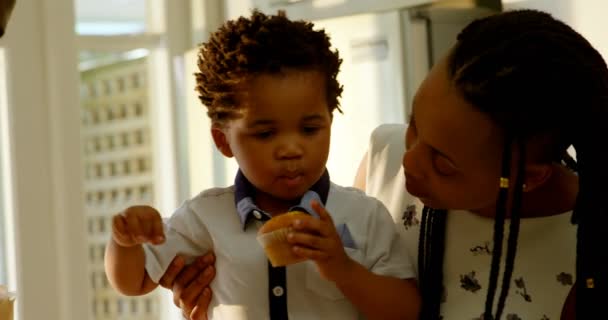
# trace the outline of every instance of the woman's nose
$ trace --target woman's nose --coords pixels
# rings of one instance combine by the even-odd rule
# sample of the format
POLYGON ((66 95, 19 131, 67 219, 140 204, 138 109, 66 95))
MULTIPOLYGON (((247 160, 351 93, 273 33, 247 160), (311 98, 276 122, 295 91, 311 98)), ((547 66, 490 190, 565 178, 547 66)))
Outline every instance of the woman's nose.
POLYGON ((423 156, 422 151, 420 146, 413 144, 415 145, 410 145, 404 153, 402 162, 404 170, 406 174, 415 178, 421 179, 425 177, 424 171, 424 167, 422 163, 427 160, 422 160, 423 156))

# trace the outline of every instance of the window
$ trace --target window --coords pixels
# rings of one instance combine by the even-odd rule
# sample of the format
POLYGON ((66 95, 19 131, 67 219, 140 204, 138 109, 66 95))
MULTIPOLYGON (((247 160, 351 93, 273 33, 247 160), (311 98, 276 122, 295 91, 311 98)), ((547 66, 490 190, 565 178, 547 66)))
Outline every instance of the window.
MULTIPOLYGON (((167 116, 162 112, 173 112, 165 106, 177 104, 172 102, 171 61, 168 57, 170 50, 182 55, 191 46, 189 42, 181 49, 162 39, 175 39, 168 33, 191 28, 183 23, 189 19, 167 20, 172 15, 164 11, 187 5, 188 1, 171 2, 171 6, 166 6, 159 0, 76 0, 76 27, 80 76, 80 89, 82 148, 86 222, 87 227, 87 244, 89 248, 90 310, 95 320, 115 319, 146 320, 164 320, 159 308, 164 304, 172 304, 171 300, 161 299, 158 290, 145 296, 125 298, 108 285, 103 264, 103 250, 111 231, 111 216, 132 204, 146 204, 161 208, 165 202, 172 211, 178 205, 172 195, 176 193, 175 184, 169 192, 160 192, 159 184, 160 174, 175 171, 166 155, 174 154, 172 139, 160 141, 172 136, 171 113, 167 116)), ((171 188, 171 181, 176 175, 165 180, 171 188)))
POLYGON ((13 15, 7 35, 0 43, 0 212, 0 282, 8 282, 10 289, 18 291, 16 319, 156 319, 171 319, 160 314, 172 300, 165 298, 161 302, 156 294, 136 299, 117 300, 114 295, 94 295, 95 290, 111 291, 100 263, 110 227, 110 213, 128 203, 151 203, 162 209, 176 207, 173 138, 172 110, 164 110, 159 106, 175 106, 173 59, 190 48, 189 1, 149 0, 53 0, 52 7, 44 0, 23 2, 13 15), (162 176, 169 185, 159 187, 156 182, 162 176), (81 71, 80 78, 75 76, 77 68, 81 71))
MULTIPOLYGON (((86 209, 86 218, 89 224, 97 227, 89 228, 87 244, 92 252, 89 262, 91 279, 97 280, 92 282, 92 312, 95 319, 112 319, 128 317, 130 319, 159 319, 158 310, 143 306, 160 304, 159 295, 154 293, 145 297, 131 298, 131 308, 123 308, 124 298, 107 285, 103 262, 104 246, 111 232, 110 224, 112 214, 118 212, 131 204, 143 204, 156 205, 155 199, 147 191, 140 192, 136 198, 121 196, 130 193, 133 188, 137 190, 150 190, 155 183, 154 171, 148 165, 154 155, 152 141, 142 138, 144 134, 150 132, 153 126, 153 120, 149 111, 148 96, 149 89, 147 85, 149 57, 146 53, 136 57, 128 52, 102 55, 81 53, 81 101, 83 114, 100 114, 99 120, 94 122, 82 121, 82 137, 85 142, 83 153, 85 168, 98 167, 97 174, 86 175, 85 194, 99 194, 95 199, 87 196, 86 209), (101 88, 101 94, 97 94, 97 90, 86 90, 86 88, 101 88), (86 147, 94 144, 94 148, 86 147)), ((140 50, 143 54, 148 50, 140 50)))

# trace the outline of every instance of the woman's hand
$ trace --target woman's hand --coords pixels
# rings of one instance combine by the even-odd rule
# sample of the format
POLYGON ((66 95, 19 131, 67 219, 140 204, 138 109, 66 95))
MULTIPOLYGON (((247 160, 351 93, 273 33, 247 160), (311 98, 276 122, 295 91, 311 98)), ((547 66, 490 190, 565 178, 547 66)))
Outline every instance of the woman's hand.
POLYGON ((196 320, 207 320, 207 310, 211 299, 212 293, 209 286, 215 275, 215 270, 214 266, 215 260, 213 253, 207 253, 206 255, 199 257, 189 265, 185 265, 185 259, 179 255, 173 261, 159 282, 160 285, 172 291, 173 295, 174 304, 182 310, 182 314, 185 319, 196 320))

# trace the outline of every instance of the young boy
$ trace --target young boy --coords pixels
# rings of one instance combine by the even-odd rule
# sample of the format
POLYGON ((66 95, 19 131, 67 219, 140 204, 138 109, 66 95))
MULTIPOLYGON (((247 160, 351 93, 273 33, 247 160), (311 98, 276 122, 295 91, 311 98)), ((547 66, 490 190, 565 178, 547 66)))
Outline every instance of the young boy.
POLYGON ((213 249, 216 255, 217 276, 211 287, 214 292, 209 311, 209 319, 354 319, 364 316, 371 319, 417 319, 419 301, 412 266, 390 216, 382 203, 358 191, 332 184, 325 166, 329 150, 332 111, 339 108, 338 100, 342 89, 336 78, 341 61, 337 53, 330 49, 329 37, 322 31, 315 31, 311 23, 288 20, 283 13, 270 17, 254 10, 251 17, 230 21, 220 28, 200 50, 197 90, 212 122, 211 134, 218 149, 225 157, 235 157, 239 167, 234 186, 207 190, 182 205, 163 227, 159 213, 148 207, 133 207, 114 217, 112 236, 106 254, 106 271, 113 286, 126 295, 141 295, 153 290, 176 254, 195 257, 213 249), (257 231, 268 218, 288 212, 296 207, 311 214, 294 222, 288 240, 293 246, 293 253, 311 260, 285 267, 272 268, 256 239, 257 231))

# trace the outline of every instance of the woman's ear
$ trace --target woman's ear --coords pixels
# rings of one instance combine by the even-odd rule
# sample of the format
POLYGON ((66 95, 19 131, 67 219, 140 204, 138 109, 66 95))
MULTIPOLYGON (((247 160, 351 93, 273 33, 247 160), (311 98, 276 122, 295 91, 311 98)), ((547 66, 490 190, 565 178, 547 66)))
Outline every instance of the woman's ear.
POLYGON ((226 135, 224 131, 225 127, 218 124, 213 124, 211 128, 211 134, 215 144, 218 149, 224 156, 229 157, 234 157, 228 140, 226 135))
POLYGON ((525 167, 524 192, 529 192, 541 186, 550 178, 553 173, 553 167, 549 164, 526 164, 525 167))

